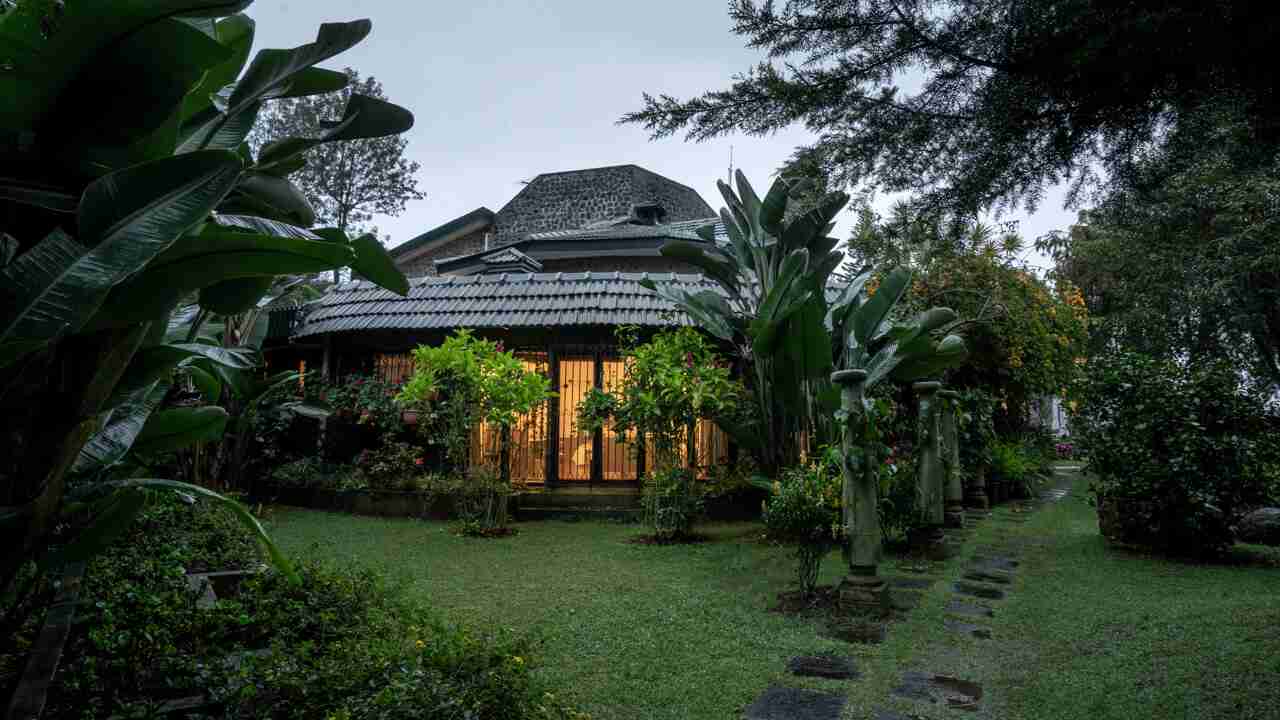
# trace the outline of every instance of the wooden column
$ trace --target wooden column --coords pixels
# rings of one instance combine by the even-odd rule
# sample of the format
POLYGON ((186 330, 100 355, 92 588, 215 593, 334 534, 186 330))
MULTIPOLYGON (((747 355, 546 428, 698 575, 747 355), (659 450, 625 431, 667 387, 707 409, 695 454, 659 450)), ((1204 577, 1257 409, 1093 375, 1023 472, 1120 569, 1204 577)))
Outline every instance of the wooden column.
POLYGON ((550 386, 555 394, 547 402, 547 430, 545 482, 546 487, 555 487, 559 481, 559 470, 558 465, 560 436, 559 425, 560 416, 559 409, 560 374, 558 350, 553 346, 548 348, 548 368, 550 380, 550 386))

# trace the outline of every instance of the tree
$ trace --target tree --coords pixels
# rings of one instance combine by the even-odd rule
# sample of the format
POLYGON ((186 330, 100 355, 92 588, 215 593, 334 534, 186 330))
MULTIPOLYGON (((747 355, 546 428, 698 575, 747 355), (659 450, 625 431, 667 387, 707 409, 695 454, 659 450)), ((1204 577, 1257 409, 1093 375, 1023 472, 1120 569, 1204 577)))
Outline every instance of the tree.
POLYGON ((762 136, 799 121, 821 136, 814 148, 838 182, 916 193, 916 204, 968 214, 1002 203, 1038 203, 1047 184, 1073 179, 1072 200, 1101 167, 1112 171, 1191 112, 1233 97, 1263 148, 1280 145, 1280 107, 1273 39, 1280 34, 1280 6, 1270 3, 1176 0, 1158 5, 1091 0, 982 2, 978 0, 869 0, 862 2, 791 0, 782 5, 735 0, 729 5, 735 31, 770 58, 735 79, 730 87, 685 100, 645 94, 643 109, 623 115, 621 122, 642 124, 658 138, 685 129, 690 139, 702 140, 738 131, 762 136))
POLYGON ((1090 327, 1094 350, 1118 347, 1165 359, 1200 361, 1225 359, 1258 382, 1280 385, 1280 218, 1275 211, 1276 196, 1280 196, 1280 154, 1268 150, 1244 117, 1244 107, 1225 103, 1185 119, 1159 146, 1128 165, 1112 179, 1097 207, 1083 214, 1069 231, 1043 240, 1041 247, 1055 254, 1058 276, 1083 288, 1092 313, 1101 319, 1090 327))
MULTIPOLYGON (((349 234, 377 233, 368 223, 377 215, 397 216, 403 212, 408 201, 422 199, 425 195, 418 190, 416 174, 420 165, 403 157, 409 140, 401 134, 342 143, 332 143, 316 146, 305 153, 306 165, 290 176, 315 209, 317 222, 334 226, 349 234)), ((341 115, 350 96, 356 94, 386 100, 381 83, 371 76, 362 79, 356 70, 344 68, 349 84, 339 92, 295 98, 270 104, 260 113, 248 140, 256 151, 288 137, 309 137, 341 115)))

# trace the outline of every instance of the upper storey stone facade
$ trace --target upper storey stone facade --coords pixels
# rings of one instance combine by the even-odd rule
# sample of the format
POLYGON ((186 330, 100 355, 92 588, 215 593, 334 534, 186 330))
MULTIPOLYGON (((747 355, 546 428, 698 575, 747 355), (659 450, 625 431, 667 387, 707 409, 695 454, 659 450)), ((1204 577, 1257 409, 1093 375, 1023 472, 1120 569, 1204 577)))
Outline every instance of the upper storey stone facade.
POLYGON ((635 165, 615 166, 538 175, 495 215, 495 243, 500 244, 515 242, 528 233, 584 227, 592 223, 633 215, 636 208, 659 206, 664 212, 661 221, 668 222, 713 217, 716 213, 693 189, 635 165))

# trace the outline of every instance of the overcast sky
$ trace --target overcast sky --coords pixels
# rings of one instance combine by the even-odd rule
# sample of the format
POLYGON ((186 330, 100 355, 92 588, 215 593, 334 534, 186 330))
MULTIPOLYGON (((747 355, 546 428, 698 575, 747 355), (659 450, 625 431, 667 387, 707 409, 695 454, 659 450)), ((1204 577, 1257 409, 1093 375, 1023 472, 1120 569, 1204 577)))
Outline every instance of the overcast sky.
MULTIPOLYGON (((496 211, 521 188, 521 182, 544 172, 633 163, 695 188, 714 209, 723 205, 714 183, 726 175, 731 147, 734 162, 761 192, 794 148, 812 136, 800 125, 766 138, 735 136, 695 144, 676 137, 651 142, 642 127, 615 125, 618 116, 641 107, 641 92, 672 94, 682 98, 727 84, 732 76, 762 59, 731 31, 725 3, 717 0, 652 0, 626 3, 613 0, 554 0, 431 2, 395 0, 257 0, 248 12, 258 21, 255 48, 291 47, 312 41, 319 23, 370 18, 374 30, 363 43, 325 64, 336 69, 348 65, 381 81, 389 98, 416 114, 406 154, 420 165, 419 186, 427 198, 411 202, 401 217, 377 217, 374 222, 394 245, 482 205, 496 211)), ((1012 214, 1027 239, 1067 226, 1076 215, 1062 209, 1061 192, 1053 192, 1035 215, 1012 214)), ((851 221, 845 212, 836 232, 846 238, 851 221)))

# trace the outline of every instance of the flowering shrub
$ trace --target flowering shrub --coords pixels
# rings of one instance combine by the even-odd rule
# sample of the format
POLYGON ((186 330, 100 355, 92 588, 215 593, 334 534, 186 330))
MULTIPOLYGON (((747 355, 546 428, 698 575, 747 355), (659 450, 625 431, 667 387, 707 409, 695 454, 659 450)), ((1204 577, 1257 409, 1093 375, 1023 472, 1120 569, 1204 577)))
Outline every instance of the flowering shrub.
POLYGON ((338 419, 360 425, 373 426, 381 433, 398 430, 401 425, 401 411, 394 401, 400 386, 385 381, 374 375, 352 374, 347 376, 339 383, 325 389, 324 398, 338 419))
POLYGON ((1103 533, 1116 541, 1146 545, 1174 553, 1205 554, 1221 550, 1233 543, 1233 526, 1244 512, 1271 501, 1280 464, 1280 419, 1267 410, 1264 398, 1245 392, 1239 374, 1227 364, 1185 366, 1136 354, 1123 354, 1092 359, 1079 408, 1071 426, 1089 449, 1087 470, 1096 480, 1091 489, 1098 506, 1103 533))
POLYGON ((652 530, 655 537, 661 540, 675 540, 690 536, 694 523, 704 510, 705 497, 690 468, 668 467, 649 473, 644 482, 642 490, 642 502, 644 510, 644 522, 652 530))
POLYGON ((1065 442, 1055 444, 1055 450, 1056 456, 1060 459, 1069 460, 1073 458, 1075 451, 1074 443, 1065 442))
POLYGON ((381 447, 375 450, 364 450, 355 460, 355 474, 364 487, 381 490, 415 490, 419 488, 420 478, 426 471, 423 450, 408 443, 398 441, 389 435, 384 441, 381 447))
POLYGON ((816 585, 822 560, 830 551, 843 543, 846 536, 841 507, 843 482, 840 467, 840 452, 833 447, 822 453, 820 459, 803 467, 786 470, 774 484, 772 494, 765 503, 763 518, 770 539, 796 544, 797 580, 802 592, 812 593, 816 585))

